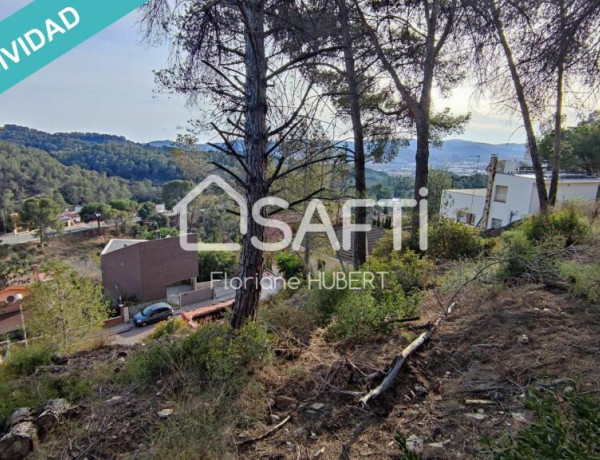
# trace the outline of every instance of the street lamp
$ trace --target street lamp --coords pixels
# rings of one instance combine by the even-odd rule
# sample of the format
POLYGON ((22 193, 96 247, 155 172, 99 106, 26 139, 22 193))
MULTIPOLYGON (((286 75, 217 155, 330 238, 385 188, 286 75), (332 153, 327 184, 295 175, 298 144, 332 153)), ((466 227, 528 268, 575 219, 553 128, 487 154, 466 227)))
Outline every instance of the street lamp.
POLYGON ((22 294, 17 294, 15 297, 19 305, 20 311, 21 321, 23 334, 24 336, 25 346, 28 347, 28 342, 26 330, 24 317, 23 313, 22 302, 23 298, 22 294))

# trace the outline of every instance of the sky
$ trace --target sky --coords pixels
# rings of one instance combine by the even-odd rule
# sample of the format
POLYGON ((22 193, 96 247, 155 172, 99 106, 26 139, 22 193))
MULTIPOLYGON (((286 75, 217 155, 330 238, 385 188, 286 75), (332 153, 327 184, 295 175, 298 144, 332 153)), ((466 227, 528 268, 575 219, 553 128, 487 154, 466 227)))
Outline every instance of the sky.
MULTIPOLYGON (((189 121, 202 115, 200 111, 186 106, 185 97, 157 93, 153 72, 162 68, 167 64, 169 51, 166 46, 152 47, 142 42, 138 12, 133 12, 19 84, 0 95, 0 125, 15 124, 49 132, 94 132, 124 136, 136 142, 148 142, 156 140, 174 140, 178 134, 184 134, 189 121)), ((449 99, 434 101, 437 108, 450 107, 455 114, 471 112, 472 118, 463 135, 451 137, 480 142, 495 143, 524 142, 525 136, 518 122, 497 111, 486 101, 474 101, 472 88, 466 85, 456 89, 449 99)), ((1 0, 0 21, 28 4, 28 0, 1 0)), ((215 138, 208 133, 201 141, 215 138)))

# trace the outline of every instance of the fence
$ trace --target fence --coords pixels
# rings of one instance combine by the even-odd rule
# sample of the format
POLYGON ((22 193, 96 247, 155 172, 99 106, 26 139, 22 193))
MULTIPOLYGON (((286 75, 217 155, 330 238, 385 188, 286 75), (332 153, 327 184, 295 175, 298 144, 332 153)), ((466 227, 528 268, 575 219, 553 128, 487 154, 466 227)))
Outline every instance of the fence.
POLYGON ((224 285, 224 282, 220 281, 216 281, 214 282, 209 282, 197 283, 196 290, 187 292, 179 294, 179 303, 181 307, 185 307, 210 300, 215 299, 215 288, 224 285))

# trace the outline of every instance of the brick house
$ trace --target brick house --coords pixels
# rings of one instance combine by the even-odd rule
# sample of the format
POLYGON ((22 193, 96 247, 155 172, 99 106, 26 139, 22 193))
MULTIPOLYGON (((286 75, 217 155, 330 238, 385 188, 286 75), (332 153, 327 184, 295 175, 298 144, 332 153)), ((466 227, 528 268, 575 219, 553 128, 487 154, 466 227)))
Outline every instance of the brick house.
MULTIPOLYGON (((158 300, 167 298, 169 289, 185 286, 195 290, 198 274, 198 253, 193 251, 186 251, 181 248, 179 238, 167 238, 156 240, 144 240, 114 239, 109 242, 101 254, 101 266, 103 285, 106 295, 114 301, 127 298, 134 298, 143 302, 158 300)), ((197 235, 189 235, 188 239, 190 243, 197 243, 197 235)))

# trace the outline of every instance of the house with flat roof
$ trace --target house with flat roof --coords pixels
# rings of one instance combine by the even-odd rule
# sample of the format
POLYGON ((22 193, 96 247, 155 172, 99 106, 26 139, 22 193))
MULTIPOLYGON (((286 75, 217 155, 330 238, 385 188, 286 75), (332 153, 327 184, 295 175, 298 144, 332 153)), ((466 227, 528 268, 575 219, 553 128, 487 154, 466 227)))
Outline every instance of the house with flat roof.
MULTIPOLYGON (((488 199, 488 189, 452 189, 443 191, 440 212, 442 216, 448 218, 483 229, 502 228, 529 215, 538 213, 540 208, 536 185, 535 175, 531 173, 521 173, 514 163, 508 162, 498 162, 498 167, 493 175, 490 171, 489 198, 489 214, 485 223, 482 222, 485 212, 486 199, 488 199)), ((600 178, 591 177, 575 174, 561 174, 559 181, 557 195, 557 203, 578 199, 596 201, 599 197, 600 178)), ((550 184, 550 176, 546 181, 548 189, 550 184)))
MULTIPOLYGON (((186 251, 181 248, 179 238, 166 238, 155 240, 113 239, 108 243, 101 254, 101 265, 103 285, 106 295, 114 301, 131 298, 144 302, 167 299, 172 292, 181 292, 195 289, 198 275, 198 251, 186 251)), ((189 244, 198 243, 197 235, 188 235, 189 244)))

